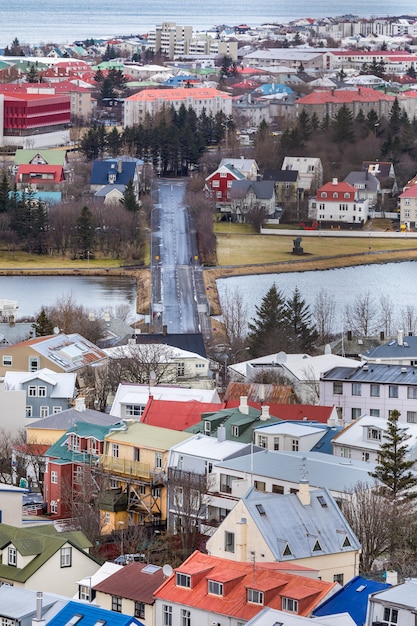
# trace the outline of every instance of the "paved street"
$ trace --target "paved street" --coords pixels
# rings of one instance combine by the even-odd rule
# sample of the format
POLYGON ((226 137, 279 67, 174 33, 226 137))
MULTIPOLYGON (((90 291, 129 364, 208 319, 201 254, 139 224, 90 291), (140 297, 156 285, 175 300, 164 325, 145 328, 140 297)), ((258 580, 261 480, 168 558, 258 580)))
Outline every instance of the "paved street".
POLYGON ((159 332, 165 324, 169 333, 192 333, 201 332, 206 336, 208 332, 207 300, 202 277, 202 273, 197 256, 195 231, 189 219, 184 202, 185 182, 180 180, 171 181, 161 180, 158 187, 158 201, 152 212, 152 247, 151 251, 152 291, 152 311, 153 323, 159 332))

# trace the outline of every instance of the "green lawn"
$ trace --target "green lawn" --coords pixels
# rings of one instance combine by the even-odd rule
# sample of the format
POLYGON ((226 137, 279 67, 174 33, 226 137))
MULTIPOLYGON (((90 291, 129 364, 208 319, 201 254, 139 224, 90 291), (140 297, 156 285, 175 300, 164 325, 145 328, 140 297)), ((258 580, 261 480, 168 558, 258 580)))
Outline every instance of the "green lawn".
POLYGON ((0 250, 0 269, 70 269, 102 269, 118 267, 123 264, 123 260, 107 259, 94 259, 86 260, 82 259, 72 260, 69 258, 65 258, 46 255, 39 255, 31 254, 19 251, 14 253, 2 250, 0 250))

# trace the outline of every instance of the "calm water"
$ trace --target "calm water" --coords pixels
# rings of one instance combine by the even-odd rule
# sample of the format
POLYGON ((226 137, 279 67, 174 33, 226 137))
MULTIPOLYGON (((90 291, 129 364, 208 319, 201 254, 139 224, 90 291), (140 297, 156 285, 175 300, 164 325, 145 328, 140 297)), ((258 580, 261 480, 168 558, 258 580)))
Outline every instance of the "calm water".
POLYGON ((68 42, 79 39, 119 35, 143 34, 165 21, 174 21, 182 25, 192 25, 197 30, 209 29, 217 24, 237 25, 243 23, 254 26, 272 22, 283 23, 301 17, 317 17, 343 15, 348 13, 364 17, 408 14, 417 15, 417 8, 414 0, 400 0, 394 3, 387 0, 352 0, 348 3, 337 0, 333 2, 313 2, 306 0, 260 0, 255 3, 251 0, 230 0, 226 3, 221 3, 217 0, 207 0, 200 2, 184 0, 120 0, 49 0, 4 0, 1 4, 0 33, 0 48, 9 45, 15 36, 23 43, 68 42))
POLYGON ((400 314, 401 310, 408 306, 414 306, 417 312, 417 262, 403 262, 381 265, 372 265, 312 272, 273 274, 230 278, 218 280, 217 285, 221 302, 225 292, 232 295, 236 290, 241 293, 247 306, 249 320, 256 315, 255 305, 259 305, 262 299, 274 282, 279 290, 287 297, 291 295, 295 287, 299 288, 301 295, 308 305, 313 306, 318 292, 323 289, 334 296, 336 302, 337 326, 333 332, 340 332, 343 327, 343 316, 346 305, 351 304, 357 296, 364 295, 368 290, 377 304, 381 295, 390 296, 395 306, 397 318, 400 314))
POLYGON ((83 305, 89 310, 100 311, 104 309, 114 310, 118 305, 128 305, 130 309, 129 319, 136 320, 136 288, 135 281, 126 278, 110 277, 79 277, 65 276, 61 277, 23 276, 12 277, 0 276, 0 299, 16 300, 19 305, 18 317, 29 317, 39 312, 42 306, 53 305, 59 297, 66 297, 71 295, 76 302, 83 305))

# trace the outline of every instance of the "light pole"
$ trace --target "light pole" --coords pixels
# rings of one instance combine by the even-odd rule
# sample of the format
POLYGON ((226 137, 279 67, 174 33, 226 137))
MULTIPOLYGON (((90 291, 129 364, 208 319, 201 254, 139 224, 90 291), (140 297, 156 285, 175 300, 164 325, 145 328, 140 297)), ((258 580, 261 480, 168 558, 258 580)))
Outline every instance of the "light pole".
POLYGON ((124 521, 119 521, 118 524, 121 529, 121 556, 125 555, 124 554, 124 521))

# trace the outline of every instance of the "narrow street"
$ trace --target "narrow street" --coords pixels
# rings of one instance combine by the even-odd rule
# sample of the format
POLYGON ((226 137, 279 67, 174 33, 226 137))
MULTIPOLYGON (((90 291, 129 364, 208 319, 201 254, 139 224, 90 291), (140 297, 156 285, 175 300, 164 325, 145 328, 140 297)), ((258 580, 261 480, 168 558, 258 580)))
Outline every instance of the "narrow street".
POLYGON ((152 210, 151 273, 152 286, 151 305, 152 322, 159 333, 165 325, 168 333, 202 333, 206 339, 209 331, 208 305, 197 252, 196 236, 184 203, 185 182, 181 180, 166 180, 160 179, 158 187, 158 201, 152 210))

